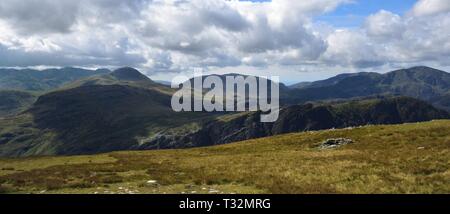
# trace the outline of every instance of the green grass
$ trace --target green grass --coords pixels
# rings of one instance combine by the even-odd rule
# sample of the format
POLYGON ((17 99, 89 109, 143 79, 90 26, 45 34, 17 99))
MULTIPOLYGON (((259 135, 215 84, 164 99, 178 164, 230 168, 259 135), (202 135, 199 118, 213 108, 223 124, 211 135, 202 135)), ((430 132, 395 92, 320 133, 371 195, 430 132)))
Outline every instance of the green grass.
POLYGON ((221 146, 183 150, 142 151, 138 152, 118 152, 91 156, 51 157, 0 160, 0 193, 187 193, 446 193, 450 193, 450 120, 388 126, 371 126, 349 129, 299 133, 270 137, 221 146), (319 150, 318 146, 323 140, 341 137, 351 138, 355 143, 331 150, 319 150))

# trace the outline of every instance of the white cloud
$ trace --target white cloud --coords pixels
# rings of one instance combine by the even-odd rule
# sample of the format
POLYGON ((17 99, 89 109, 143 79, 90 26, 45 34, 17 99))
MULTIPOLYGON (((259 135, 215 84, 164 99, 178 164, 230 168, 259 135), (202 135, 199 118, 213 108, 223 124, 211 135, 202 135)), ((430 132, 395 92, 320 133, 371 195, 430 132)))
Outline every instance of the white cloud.
MULTIPOLYGON (((19 1, 5 0, 0 3, 0 23, 5 26, 3 34, 0 38, 3 54, 13 52, 9 58, 20 55, 24 59, 7 61, 0 59, 0 66, 9 66, 17 62, 17 66, 55 64, 81 65, 85 62, 89 65, 115 65, 122 62, 132 66, 141 66, 156 70, 176 70, 194 66, 211 66, 215 67, 236 66, 246 62, 245 58, 267 57, 275 53, 293 60, 315 60, 325 51, 326 45, 324 40, 304 26, 310 24, 313 16, 331 10, 347 0, 296 1, 292 0, 276 0, 262 3, 216 0, 153 0, 122 1, 118 0, 98 0, 94 1, 56 0, 27 0, 19 1), (60 59, 61 63, 54 62, 54 54, 60 59), (27 56, 31 57, 29 62, 25 63, 27 56), (47 60, 46 56, 53 58, 47 60)), ((279 62, 266 60, 275 64, 279 62)), ((251 63, 256 66, 262 63, 251 63)), ((279 60, 287 60, 279 56, 279 60)))
POLYGON ((448 64, 450 56, 450 20, 448 0, 420 0, 408 14, 403 16, 384 10, 368 16, 364 25, 355 29, 336 29, 325 23, 315 23, 315 17, 333 10, 340 5, 353 2, 349 0, 274 0, 270 2, 257 2, 230 0, 136 0, 132 1, 114 0, 1 0, 0 5, 0 66, 107 66, 135 66, 151 73, 160 72, 180 72, 195 67, 203 67, 209 69, 235 68, 248 66, 267 69, 279 66, 287 69, 300 70, 298 66, 307 66, 327 67, 340 66, 348 68, 371 68, 388 64, 431 62, 439 64, 448 64))
POLYGON ((419 0, 415 5, 412 11, 412 13, 416 16, 420 16, 435 15, 440 13, 449 12, 450 10, 450 0, 419 0))
MULTIPOLYGON (((433 65, 448 66, 450 57, 450 18, 450 14, 441 12, 429 13, 425 16, 407 15, 401 16, 385 10, 382 10, 367 17, 365 24, 361 28, 357 29, 336 30, 327 37, 327 50, 320 58, 326 62, 345 66, 365 68, 389 64, 394 67, 399 64, 405 64, 418 65, 433 62, 433 65)), ((426 0, 417 3, 413 10, 414 11, 425 4, 426 0)))
POLYGON ((322 59, 326 62, 333 64, 348 66, 354 66, 363 68, 377 66, 381 65, 383 61, 379 55, 377 54, 375 45, 371 42, 370 38, 366 36, 363 32, 358 31, 342 30, 338 30, 333 33, 327 38, 328 48, 322 59))
POLYGON ((22 1, 6 0, 2 0, 0 3, 0 18, 6 20, 10 25, 20 32, 27 34, 37 32, 41 33, 54 32, 69 32, 71 27, 76 23, 78 10, 79 10, 79 1, 65 1, 43 0, 26 0, 22 1))
POLYGON ((380 37, 384 38, 388 37, 393 38, 400 38, 402 33, 405 29, 405 25, 402 19, 399 15, 392 13, 388 11, 382 10, 375 14, 371 15, 367 18, 366 25, 365 27, 368 35, 375 37, 380 37))

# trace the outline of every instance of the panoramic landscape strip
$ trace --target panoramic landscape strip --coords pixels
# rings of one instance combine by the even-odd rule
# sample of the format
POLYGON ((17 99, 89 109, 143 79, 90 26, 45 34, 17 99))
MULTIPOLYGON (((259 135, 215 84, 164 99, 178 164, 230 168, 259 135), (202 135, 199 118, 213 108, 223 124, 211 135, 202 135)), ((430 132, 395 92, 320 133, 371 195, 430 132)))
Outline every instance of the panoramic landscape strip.
POLYGON ((362 210, 430 212, 437 208, 449 208, 450 180, 450 0, 104 0, 0 0, 0 197, 1 205, 19 211, 33 212, 40 211, 133 211, 139 208, 153 212, 189 211, 212 213, 227 211, 273 211, 281 213, 308 210, 334 212, 356 209, 362 210))

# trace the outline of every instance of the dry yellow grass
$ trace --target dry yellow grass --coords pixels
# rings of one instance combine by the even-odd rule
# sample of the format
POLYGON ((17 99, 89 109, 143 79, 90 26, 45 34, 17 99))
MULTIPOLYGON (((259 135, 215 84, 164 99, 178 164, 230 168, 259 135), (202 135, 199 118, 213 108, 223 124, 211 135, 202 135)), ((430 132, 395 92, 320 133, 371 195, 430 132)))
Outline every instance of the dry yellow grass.
POLYGON ((350 129, 289 134, 253 140, 221 146, 183 150, 142 151, 138 152, 119 152, 101 155, 68 157, 52 157, 0 160, 2 171, 0 175, 1 191, 9 193, 177 193, 450 193, 450 121, 444 121, 388 126, 372 126, 350 129), (317 148, 318 144, 327 139, 340 137, 350 138, 356 142, 336 149, 322 150, 317 148))

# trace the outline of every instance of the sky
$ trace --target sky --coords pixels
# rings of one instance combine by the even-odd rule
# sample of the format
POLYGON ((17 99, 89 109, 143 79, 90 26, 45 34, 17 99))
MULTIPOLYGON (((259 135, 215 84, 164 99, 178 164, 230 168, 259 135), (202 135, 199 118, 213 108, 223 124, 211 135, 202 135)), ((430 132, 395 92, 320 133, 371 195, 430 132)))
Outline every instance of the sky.
POLYGON ((168 80, 180 74, 188 75, 201 68, 206 73, 239 73, 263 76, 280 76, 280 80, 288 84, 297 82, 319 80, 342 73, 357 72, 383 72, 420 65, 424 65, 450 71, 450 0, 282 0, 260 1, 216 0, 20 0, 1 0, 0 5, 0 67, 31 68, 65 67, 69 66, 88 68, 114 68, 131 65, 154 79, 168 80))
POLYGON ((361 0, 359 1, 355 1, 352 3, 342 5, 338 7, 333 11, 327 14, 322 15, 317 18, 317 20, 323 21, 328 23, 336 27, 347 28, 354 28, 359 27, 364 24, 365 18, 370 15, 379 12, 380 10, 384 10, 389 11, 396 14, 404 15, 413 7, 417 0, 361 0))

